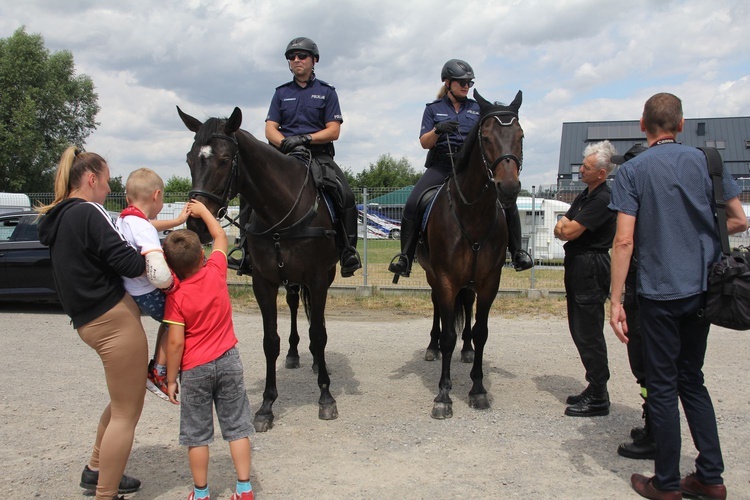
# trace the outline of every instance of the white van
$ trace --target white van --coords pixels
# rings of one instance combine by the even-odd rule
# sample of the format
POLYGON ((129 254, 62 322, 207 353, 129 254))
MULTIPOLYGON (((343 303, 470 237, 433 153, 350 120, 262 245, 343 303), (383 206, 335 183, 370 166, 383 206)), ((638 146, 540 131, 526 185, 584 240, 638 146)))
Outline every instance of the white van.
POLYGON ((31 211, 32 209, 30 199, 26 194, 20 193, 0 193, 0 213, 4 213, 16 211, 31 211))

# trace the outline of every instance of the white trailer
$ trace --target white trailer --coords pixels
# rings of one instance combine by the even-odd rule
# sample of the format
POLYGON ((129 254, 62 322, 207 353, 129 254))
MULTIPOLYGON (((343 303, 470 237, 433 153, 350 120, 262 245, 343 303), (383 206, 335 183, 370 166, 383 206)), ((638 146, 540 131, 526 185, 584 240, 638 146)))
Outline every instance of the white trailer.
POLYGON ((570 209, 570 204, 556 200, 535 198, 532 210, 532 197, 518 197, 517 202, 522 230, 522 248, 532 254, 535 261, 555 259, 564 259, 563 242, 554 237, 554 228, 557 222, 570 209))

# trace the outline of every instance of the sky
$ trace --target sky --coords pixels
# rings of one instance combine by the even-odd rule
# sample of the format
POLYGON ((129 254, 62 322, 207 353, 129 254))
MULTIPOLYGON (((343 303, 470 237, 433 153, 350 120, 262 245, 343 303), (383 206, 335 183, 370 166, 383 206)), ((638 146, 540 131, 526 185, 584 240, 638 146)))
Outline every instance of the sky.
POLYGON ((198 119, 229 116, 236 105, 243 111, 243 129, 264 140, 264 122, 275 87, 292 79, 283 55, 288 41, 301 35, 315 40, 322 54, 315 75, 336 87, 345 120, 336 147, 336 163, 356 174, 388 153, 397 160, 404 157, 420 172, 426 156, 417 139, 425 104, 433 100, 439 88, 441 66, 450 58, 465 59, 474 68, 476 88, 489 101, 510 102, 518 90, 524 91, 519 121, 525 130, 523 187, 556 184, 563 122, 639 119, 646 99, 657 92, 670 92, 682 98, 685 118, 750 116, 750 4, 745 0, 616 0, 471 0, 446 2, 439 0, 320 1, 310 0, 121 0, 114 2, 87 0, 0 0, 0 38, 8 38, 22 25, 28 34, 41 34, 49 51, 69 50, 73 54, 77 72, 92 77, 99 102, 98 126, 84 147, 107 158, 113 176, 124 176, 138 167, 150 167, 165 179, 190 176, 184 157, 194 140, 177 115, 176 106, 198 119))

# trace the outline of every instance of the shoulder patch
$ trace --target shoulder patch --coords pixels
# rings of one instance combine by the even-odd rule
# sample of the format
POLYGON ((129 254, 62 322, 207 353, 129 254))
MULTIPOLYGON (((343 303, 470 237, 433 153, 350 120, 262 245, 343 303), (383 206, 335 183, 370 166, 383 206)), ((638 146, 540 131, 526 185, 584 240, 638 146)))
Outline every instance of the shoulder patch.
POLYGON ((335 87, 332 85, 322 80, 318 79, 316 80, 322 85, 330 88, 335 90, 335 87))
POLYGON ((284 87, 286 87, 290 86, 293 82, 294 81, 290 81, 276 87, 276 90, 278 90, 284 87))
POLYGON ((436 99, 430 102, 426 103, 426 106, 430 106, 430 105, 438 103, 442 101, 442 99, 436 99))

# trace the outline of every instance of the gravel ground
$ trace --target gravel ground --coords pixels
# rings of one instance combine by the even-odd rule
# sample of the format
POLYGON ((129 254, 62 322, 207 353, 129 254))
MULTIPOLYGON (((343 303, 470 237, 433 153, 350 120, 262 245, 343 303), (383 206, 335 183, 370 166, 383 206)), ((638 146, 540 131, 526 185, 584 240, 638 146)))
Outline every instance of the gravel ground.
MULTIPOLYGON (((309 352, 302 352, 302 369, 278 369, 279 397, 274 407, 277 422, 270 432, 253 436, 253 484, 258 498, 639 498, 630 488, 631 473, 652 473, 652 462, 627 460, 616 455, 617 444, 625 440, 631 427, 641 423, 640 397, 628 368, 626 352, 607 328, 610 351, 612 412, 608 417, 574 418, 563 416, 565 396, 583 389, 583 370, 563 318, 533 317, 491 318, 484 372, 492 408, 483 412, 468 407, 469 367, 453 356, 453 418, 442 422, 429 418, 441 366, 423 361, 430 319, 367 313, 344 316, 332 311, 327 321, 329 336, 327 355, 340 418, 334 421, 317 420, 318 390, 309 352)), ((3 306, 0 316, 5 326, 0 345, 3 385, 0 407, 0 482, 3 498, 81 498, 78 482, 94 436, 96 422, 106 400, 102 369, 97 355, 80 340, 64 314, 49 308, 3 306)), ((726 466, 725 481, 732 498, 750 498, 750 442, 748 373, 750 353, 747 333, 713 328, 705 368, 718 419, 726 466)), ((183 499, 190 490, 191 480, 185 452, 177 443, 179 411, 148 393, 127 472, 143 480, 143 488, 128 499, 183 499)), ((260 317, 253 312, 234 314, 251 405, 257 410, 264 385, 260 317)), ((227 445, 219 439, 213 444, 209 481, 214 499, 230 498, 234 477, 227 445)), ((691 472, 695 452, 683 421, 682 473, 691 472)), ((144 317, 151 346, 157 324, 144 317)), ((289 319, 280 317, 279 326, 285 337, 289 319)))

